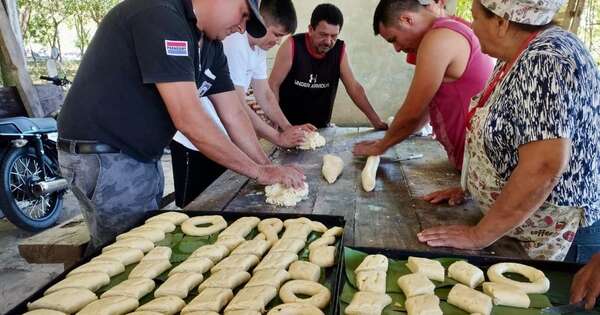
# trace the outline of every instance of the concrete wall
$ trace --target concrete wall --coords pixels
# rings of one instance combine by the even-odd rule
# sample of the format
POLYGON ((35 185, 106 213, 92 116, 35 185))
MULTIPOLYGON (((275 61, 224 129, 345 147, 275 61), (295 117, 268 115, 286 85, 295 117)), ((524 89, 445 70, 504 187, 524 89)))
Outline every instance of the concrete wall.
MULTIPOLYGON (((379 0, 328 0, 339 7, 344 14, 345 23, 340 36, 346 43, 351 65, 355 75, 365 88, 368 96, 376 111, 384 121, 396 112, 403 101, 413 76, 413 66, 406 65, 405 54, 395 52, 392 46, 381 38, 373 36, 372 23, 373 13, 379 0)), ((368 125, 368 120, 357 108, 348 96, 341 81, 334 109, 333 122, 339 125, 368 125)), ((298 13, 299 23, 298 32, 306 32, 308 27, 311 13, 315 6, 327 0, 296 0, 294 4, 298 13)), ((269 54, 270 58, 274 58, 277 48, 273 48, 269 54)))

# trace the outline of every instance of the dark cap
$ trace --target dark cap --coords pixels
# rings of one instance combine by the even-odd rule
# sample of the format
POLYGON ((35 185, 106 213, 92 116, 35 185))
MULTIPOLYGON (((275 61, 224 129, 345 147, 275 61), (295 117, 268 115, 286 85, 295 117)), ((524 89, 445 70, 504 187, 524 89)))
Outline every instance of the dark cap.
POLYGON ((250 9, 250 16, 247 22, 246 27, 247 32, 254 38, 261 38, 265 36, 267 31, 266 32, 266 27, 264 22, 260 14, 259 9, 258 0, 247 0, 248 5, 250 9))

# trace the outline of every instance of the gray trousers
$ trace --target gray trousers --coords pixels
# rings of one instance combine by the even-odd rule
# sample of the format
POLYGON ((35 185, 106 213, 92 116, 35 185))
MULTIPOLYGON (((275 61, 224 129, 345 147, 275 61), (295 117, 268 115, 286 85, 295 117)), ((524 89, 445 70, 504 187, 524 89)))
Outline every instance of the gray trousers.
POLYGON ((72 154, 59 150, 59 162, 62 174, 70 184, 71 189, 80 204, 82 213, 88 225, 91 237, 88 249, 88 253, 110 242, 117 235, 130 228, 145 216, 145 212, 159 209, 160 200, 163 196, 164 184, 163 170, 160 161, 148 163, 142 163, 122 153, 110 154, 72 154))

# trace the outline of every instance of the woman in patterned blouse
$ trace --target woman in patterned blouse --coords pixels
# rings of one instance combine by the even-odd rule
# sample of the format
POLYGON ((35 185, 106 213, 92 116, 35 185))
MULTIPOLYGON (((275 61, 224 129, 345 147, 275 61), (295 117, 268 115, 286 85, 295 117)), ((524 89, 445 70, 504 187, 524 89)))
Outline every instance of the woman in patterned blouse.
POLYGON ((564 0, 474 0, 472 6, 473 28, 480 41, 484 52, 499 60, 486 89, 471 103, 463 171, 463 188, 456 188, 434 193, 423 198, 433 203, 448 201, 452 206, 462 202, 468 192, 483 210, 484 216, 476 226, 446 226, 427 229, 418 234, 419 239, 431 246, 445 246, 467 249, 482 249, 505 235, 516 238, 532 258, 586 262, 596 252, 600 252, 600 74, 593 59, 580 40, 570 33, 554 25, 552 19, 564 0))

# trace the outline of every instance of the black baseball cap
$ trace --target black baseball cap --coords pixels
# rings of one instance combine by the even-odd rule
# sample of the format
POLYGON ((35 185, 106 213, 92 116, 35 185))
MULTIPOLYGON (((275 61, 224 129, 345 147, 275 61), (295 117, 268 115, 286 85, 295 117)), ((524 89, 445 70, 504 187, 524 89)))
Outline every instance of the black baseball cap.
POLYGON ((247 32, 254 38, 261 38, 265 36, 267 31, 265 24, 260 14, 258 0, 247 0, 248 5, 250 9, 250 16, 247 22, 246 27, 247 32))

